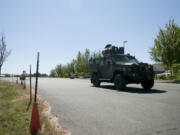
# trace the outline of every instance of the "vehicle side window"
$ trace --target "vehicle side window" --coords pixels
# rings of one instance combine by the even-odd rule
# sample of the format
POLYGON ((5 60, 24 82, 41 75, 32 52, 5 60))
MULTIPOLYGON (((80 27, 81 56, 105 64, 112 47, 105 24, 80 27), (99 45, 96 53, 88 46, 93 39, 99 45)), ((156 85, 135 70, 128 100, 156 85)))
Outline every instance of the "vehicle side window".
POLYGON ((106 59, 106 65, 111 65, 112 64, 112 60, 110 59, 106 59))
POLYGON ((125 57, 119 56, 121 57, 117 57, 116 60, 116 61, 121 62, 127 62, 127 58, 125 57))
POLYGON ((90 60, 89 63, 92 64, 93 64, 93 60, 90 60))
POLYGON ((103 66, 104 64, 104 62, 102 58, 100 61, 100 65, 103 66))
POLYGON ((100 62, 100 60, 98 59, 96 59, 96 64, 99 64, 100 62))

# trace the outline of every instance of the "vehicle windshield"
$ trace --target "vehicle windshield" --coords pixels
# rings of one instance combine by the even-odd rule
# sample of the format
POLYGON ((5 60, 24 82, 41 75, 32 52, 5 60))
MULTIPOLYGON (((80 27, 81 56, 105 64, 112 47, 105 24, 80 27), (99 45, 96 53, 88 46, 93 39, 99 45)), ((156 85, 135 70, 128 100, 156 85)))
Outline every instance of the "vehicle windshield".
POLYGON ((130 63, 139 63, 138 60, 134 57, 128 57, 130 63))
POLYGON ((135 57, 129 56, 118 56, 120 57, 116 57, 116 62, 124 62, 135 63, 139 63, 137 59, 135 57))

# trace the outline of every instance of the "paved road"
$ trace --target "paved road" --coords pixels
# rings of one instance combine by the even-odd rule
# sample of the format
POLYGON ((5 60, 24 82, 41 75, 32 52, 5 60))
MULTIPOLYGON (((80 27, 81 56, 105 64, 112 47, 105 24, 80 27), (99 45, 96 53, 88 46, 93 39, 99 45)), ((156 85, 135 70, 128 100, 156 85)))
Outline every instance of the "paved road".
POLYGON ((147 90, 143 90, 140 85, 128 85, 128 89, 125 91, 118 91, 114 89, 112 84, 105 83, 99 88, 92 87, 89 80, 72 79, 39 79, 39 94, 45 99, 49 102, 52 107, 52 113, 59 117, 59 121, 64 129, 68 129, 73 135, 164 135, 168 134, 173 135, 180 135, 180 84, 170 83, 156 83, 153 89, 149 91, 147 90))

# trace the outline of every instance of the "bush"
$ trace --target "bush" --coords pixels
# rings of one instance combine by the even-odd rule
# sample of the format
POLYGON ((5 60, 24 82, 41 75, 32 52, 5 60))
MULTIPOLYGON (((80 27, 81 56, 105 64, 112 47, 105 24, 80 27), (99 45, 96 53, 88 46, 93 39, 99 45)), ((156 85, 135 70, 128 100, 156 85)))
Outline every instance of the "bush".
POLYGON ((76 78, 78 77, 78 76, 77 72, 72 75, 76 78))
POLYGON ((174 64, 173 67, 173 73, 175 77, 174 79, 179 80, 180 80, 180 63, 176 64, 174 64))
POLYGON ((176 73, 175 76, 175 80, 180 80, 180 73, 176 73))
POLYGON ((162 75, 160 76, 155 76, 155 80, 170 80, 174 78, 174 76, 170 77, 172 76, 166 75, 162 75))

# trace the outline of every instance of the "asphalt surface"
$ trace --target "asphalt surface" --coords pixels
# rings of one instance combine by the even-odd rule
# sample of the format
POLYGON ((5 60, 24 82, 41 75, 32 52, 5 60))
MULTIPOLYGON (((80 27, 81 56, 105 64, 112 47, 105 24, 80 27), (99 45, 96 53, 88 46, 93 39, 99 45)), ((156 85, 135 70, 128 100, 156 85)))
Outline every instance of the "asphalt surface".
POLYGON ((180 84, 174 83, 156 83, 152 90, 143 90, 140 85, 132 84, 128 86, 127 90, 123 91, 118 91, 114 89, 113 84, 103 83, 100 88, 93 87, 89 80, 77 79, 56 79, 41 78, 39 81, 39 89, 38 91, 39 95, 49 102, 52 107, 52 113, 59 118, 59 122, 63 128, 69 131, 74 135, 180 135, 180 84))

